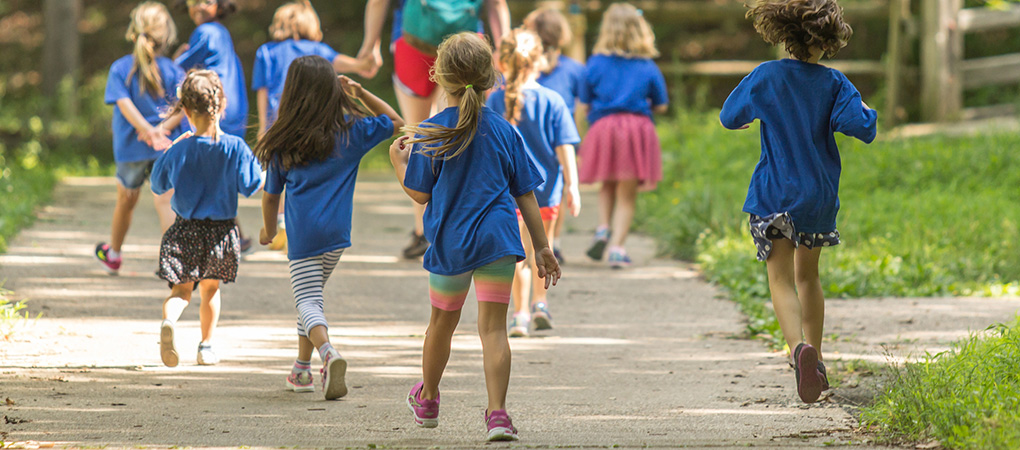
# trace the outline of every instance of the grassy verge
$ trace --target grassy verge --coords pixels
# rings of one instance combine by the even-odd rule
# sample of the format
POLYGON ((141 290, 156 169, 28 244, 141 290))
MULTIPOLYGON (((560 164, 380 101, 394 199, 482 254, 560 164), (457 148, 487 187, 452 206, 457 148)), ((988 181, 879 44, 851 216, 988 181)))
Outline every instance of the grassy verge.
POLYGON ((1020 356, 1020 318, 1011 323, 994 325, 986 332, 957 342, 952 350, 936 355, 929 355, 920 362, 908 364, 897 372, 889 389, 876 399, 875 403, 862 411, 863 424, 876 427, 882 437, 892 442, 903 441, 911 442, 937 440, 943 447, 957 449, 1014 448, 1020 447, 1020 376, 1016 369, 1020 356))
MULTIPOLYGON (((840 192, 842 209, 837 220, 844 244, 824 252, 820 269, 823 286, 827 297, 975 295, 998 295, 1017 292, 1020 281, 1020 190, 1020 173, 1010 168, 1020 165, 1020 135, 1000 134, 958 138, 934 137, 878 142, 868 145, 839 136, 843 170, 840 192)), ((715 114, 686 115, 660 126, 666 178, 657 191, 640 197, 639 227, 657 238, 663 253, 700 263, 707 277, 725 288, 749 318, 748 331, 778 345, 782 340, 767 301, 769 296, 764 264, 755 261, 753 244, 746 228, 747 215, 741 211, 749 179, 759 155, 758 130, 728 131, 719 126, 715 114)))

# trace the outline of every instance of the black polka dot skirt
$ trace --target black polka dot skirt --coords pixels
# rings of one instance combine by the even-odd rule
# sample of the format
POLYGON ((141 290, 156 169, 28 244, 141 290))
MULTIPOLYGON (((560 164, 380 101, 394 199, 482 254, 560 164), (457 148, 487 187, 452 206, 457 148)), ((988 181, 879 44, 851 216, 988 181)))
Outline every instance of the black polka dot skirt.
POLYGON ((167 281, 170 286, 210 279, 220 280, 224 282, 233 282, 236 278, 240 253, 240 244, 239 231, 234 220, 183 219, 178 217, 174 224, 167 230, 162 239, 160 251, 159 267, 156 273, 158 277, 167 281))
POLYGON ((763 217, 751 214, 749 219, 750 231, 757 249, 757 260, 766 261, 773 247, 773 241, 779 239, 788 239, 792 241, 795 247, 802 245, 809 249, 839 245, 841 241, 838 230, 822 233, 797 233, 792 219, 788 213, 778 213, 763 217))

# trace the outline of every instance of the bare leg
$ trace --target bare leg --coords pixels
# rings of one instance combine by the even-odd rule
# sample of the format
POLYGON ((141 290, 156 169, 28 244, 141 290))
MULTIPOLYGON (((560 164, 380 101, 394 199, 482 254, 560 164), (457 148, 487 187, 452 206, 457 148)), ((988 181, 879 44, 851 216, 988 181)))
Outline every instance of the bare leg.
MULTIPOLYGON (((547 298, 547 289, 545 288, 544 279, 535 276, 531 277, 532 285, 532 304, 545 303, 548 305, 547 298)), ((529 236, 525 243, 525 251, 532 255, 528 260, 531 268, 531 273, 538 274, 537 262, 533 256, 534 250, 529 236)), ((554 221, 543 220, 543 225, 549 242, 551 246, 554 229, 554 221)), ((524 234, 522 229, 522 235, 524 234)))
POLYGON ((636 207, 636 201, 638 184, 638 180, 617 181, 615 196, 615 210, 612 219, 612 235, 610 239, 610 247, 615 246, 622 247, 629 233, 633 219, 636 207))
POLYGON ((794 275, 794 255, 795 249, 792 242, 787 239, 776 239, 771 241, 773 248, 767 260, 768 279, 772 297, 773 306, 784 337, 791 352, 803 341, 802 316, 801 304, 796 294, 794 275))
POLYGON ((314 345, 311 340, 307 337, 302 336, 298 336, 298 360, 303 361, 311 361, 312 354, 315 349, 314 345))
POLYGON ((173 189, 163 194, 159 195, 154 194, 154 204, 160 223, 162 232, 165 233, 168 228, 173 224, 176 219, 176 213, 172 210, 171 201, 173 194, 173 189))
MULTIPOLYGON (((430 322, 426 334, 423 351, 423 388, 421 392, 421 399, 433 400, 437 398, 439 393, 439 385, 450 356, 452 339, 461 315, 461 310, 447 311, 432 306, 430 322)), ((504 314, 498 327, 505 332, 505 308, 504 314)))
POLYGON ((496 410, 505 409, 506 399, 511 369, 511 354, 505 325, 507 305, 502 303, 488 302, 479 302, 478 329, 483 349, 484 368, 488 398, 487 413, 496 410))
POLYGON ((824 321, 824 297, 818 271, 818 266, 821 250, 821 246, 810 250, 802 246, 796 249, 795 258, 795 272, 797 289, 802 315, 802 327, 806 342, 814 347, 818 351, 819 359, 823 359, 821 349, 824 321))
POLYGON ((111 233, 110 248, 118 253, 121 252, 124 239, 131 225, 133 212, 139 198, 140 189, 128 189, 117 183, 117 199, 113 215, 111 233))
POLYGON ((219 280, 202 280, 199 284, 201 299, 201 304, 199 312, 202 341, 204 343, 210 342, 212 337, 213 332, 218 322, 221 304, 220 299, 219 280))
POLYGON ((516 263, 516 267, 514 279, 512 285, 511 297, 514 304, 514 308, 515 314, 524 313, 530 313, 532 274, 538 272, 530 269, 529 262, 534 259, 534 252, 530 236, 523 221, 519 221, 519 226, 521 231, 522 241, 526 255, 526 260, 516 263))
POLYGON ((320 325, 315 326, 310 330, 308 330, 308 339, 313 346, 317 349, 322 347, 325 343, 330 343, 327 327, 320 325))
POLYGON ((604 181, 599 192, 599 227, 608 227, 611 222, 616 204, 616 200, 617 182, 613 181, 604 181))

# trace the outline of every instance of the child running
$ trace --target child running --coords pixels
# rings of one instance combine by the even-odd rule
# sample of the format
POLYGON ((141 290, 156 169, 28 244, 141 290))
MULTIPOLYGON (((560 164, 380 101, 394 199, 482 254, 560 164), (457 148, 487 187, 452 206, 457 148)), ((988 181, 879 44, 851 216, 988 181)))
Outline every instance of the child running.
MULTIPOLYGON (((524 18, 524 27, 540 37, 545 53, 546 64, 537 80, 539 84, 556 92, 561 96, 569 109, 570 117, 574 119, 580 88, 584 75, 584 65, 562 53, 562 49, 570 44, 572 37, 571 29, 567 20, 559 10, 551 7, 541 7, 524 18)), ((564 260, 561 249, 561 237, 565 221, 566 214, 559 214, 555 220, 552 238, 553 251, 558 261, 563 264, 564 260)))
POLYGON ((666 113, 668 100, 664 77, 652 59, 658 56, 651 28, 638 9, 627 3, 613 3, 604 14, 598 39, 586 67, 584 81, 580 93, 580 101, 589 105, 588 120, 591 126, 581 147, 579 177, 582 183, 602 182, 599 194, 599 223, 587 255, 594 260, 602 260, 608 244, 608 262, 611 268, 626 268, 632 262, 623 246, 632 224, 638 189, 652 190, 662 177, 660 144, 651 117, 652 113, 666 113))
POLYGON ((439 47, 432 79, 448 94, 451 106, 409 131, 415 138, 401 137, 390 146, 390 157, 400 184, 414 201, 427 206, 424 217, 426 235, 432 244, 424 255, 424 266, 430 273, 431 316, 423 348, 423 381, 414 385, 406 398, 418 427, 437 427, 440 397, 439 385, 450 355, 452 338, 473 277, 478 301, 478 329, 482 344, 488 404, 485 414, 488 440, 517 440, 517 432, 505 410, 511 358, 506 326, 506 317, 515 265, 525 257, 514 206, 519 208, 532 239, 539 277, 545 278, 545 287, 556 284, 561 272, 548 244, 534 190, 544 182, 527 155, 522 137, 501 115, 484 106, 484 94, 497 83, 491 48, 478 33, 466 32, 450 36, 439 47))
POLYGON ((191 300, 196 285, 201 297, 200 315, 201 335, 197 358, 199 365, 216 364, 219 360, 212 348, 212 337, 220 312, 219 284, 235 281, 240 253, 239 233, 234 221, 237 214, 238 194, 250 196, 259 190, 262 182, 261 167, 243 139, 224 133, 219 124, 226 100, 224 90, 216 73, 208 70, 193 70, 188 73, 179 90, 179 100, 171 115, 183 111, 195 131, 194 135, 181 140, 168 149, 155 163, 150 182, 154 193, 159 194, 174 190, 171 205, 178 218, 162 237, 158 275, 171 286, 171 294, 164 302, 160 338, 160 350, 163 363, 170 368, 178 365, 179 355, 174 343, 175 324, 191 300))
MULTIPOLYGON (((117 179, 117 198, 112 221, 110 243, 100 242, 95 249, 95 256, 103 268, 112 275, 118 274, 122 263, 122 246, 132 221, 133 211, 138 201, 142 185, 151 172, 155 161, 170 144, 168 136, 175 138, 184 132, 179 119, 162 126, 160 114, 175 100, 176 88, 184 78, 184 72, 171 60, 163 55, 176 39, 176 27, 166 7, 157 2, 144 2, 133 9, 126 37, 134 46, 132 54, 120 58, 111 66, 105 93, 106 104, 115 104, 112 126, 114 138, 113 144, 117 179)), ((170 205, 171 193, 155 196, 155 206, 163 232, 173 223, 175 217, 170 205)))
MULTIPOLYGON (((488 107, 502 115, 517 128, 523 138, 527 154, 545 181, 533 190, 540 209, 546 238, 551 242, 554 225, 560 213, 561 202, 575 218, 580 212, 581 203, 577 183, 577 171, 573 145, 580 141, 572 115, 561 97, 554 91, 540 85, 537 80, 546 61, 542 45, 538 37, 530 31, 516 29, 506 36, 500 44, 499 59, 505 81, 505 88, 492 94, 487 101, 488 107)), ((547 291, 540 279, 530 275, 539 272, 522 220, 520 224, 527 260, 517 264, 512 295, 515 311, 509 332, 510 337, 527 337, 532 321, 537 331, 551 329, 553 325, 547 302, 547 291)))
POLYGON ((324 309, 323 289, 345 249, 351 246, 350 237, 354 188, 360 160, 375 145, 391 137, 403 126, 403 122, 393 108, 352 80, 335 74, 333 64, 319 55, 298 57, 290 64, 280 102, 280 116, 255 147, 255 155, 268 171, 263 202, 264 227, 259 235, 262 244, 270 243, 277 233, 277 215, 282 193, 286 191, 286 215, 291 282, 297 310, 298 357, 287 380, 288 387, 296 392, 314 391, 310 365, 313 349, 317 349, 323 364, 321 373, 325 399, 330 400, 347 395, 345 376, 347 363, 330 343, 324 309), (359 100, 369 111, 365 111, 353 99, 359 100))
POLYGON ((743 211, 750 215, 750 232, 757 248, 757 259, 766 262, 773 305, 786 342, 791 350, 799 397, 806 403, 814 402, 829 386, 821 354, 824 317, 824 299, 818 271, 821 248, 840 244, 836 223, 841 162, 833 133, 840 132, 869 144, 876 136, 877 113, 864 104, 858 91, 841 72, 818 64, 823 56, 832 56, 847 44, 852 32, 835 0, 769 0, 754 6, 747 14, 764 40, 773 45, 782 44, 793 57, 761 64, 742 80, 725 101, 720 116, 721 124, 729 129, 745 129, 756 119, 760 120, 761 158, 753 173, 743 211))
MULTIPOLYGON (((276 120, 279 103, 288 69, 292 62, 299 57, 309 55, 318 55, 330 61, 337 72, 350 72, 359 70, 361 66, 356 59, 338 53, 322 41, 323 36, 318 15, 309 0, 302 0, 288 3, 278 8, 274 14, 272 23, 269 28, 269 35, 274 40, 261 46, 257 49, 252 80, 252 89, 256 91, 259 129, 257 135, 260 139, 272 123, 276 120)), ((276 239, 269 244, 270 250, 286 249, 286 233, 279 233, 276 239)), ((278 228, 285 229, 285 222, 283 204, 278 214, 278 228)))

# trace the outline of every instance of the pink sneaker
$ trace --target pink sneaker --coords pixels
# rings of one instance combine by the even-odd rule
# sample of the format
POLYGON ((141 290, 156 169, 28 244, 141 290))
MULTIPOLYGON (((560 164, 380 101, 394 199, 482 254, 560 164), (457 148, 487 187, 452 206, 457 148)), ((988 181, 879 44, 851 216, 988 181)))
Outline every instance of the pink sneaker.
POLYGON ((798 393, 803 402, 808 403, 814 403, 819 397, 823 389, 821 375, 818 370, 818 354, 816 349, 811 345, 804 343, 799 343, 794 351, 794 359, 798 393))
POLYGON ((348 392, 345 381, 345 377, 347 366, 347 361, 340 356, 339 353, 329 353, 323 367, 320 371, 323 384, 323 393, 326 400, 333 400, 345 396, 348 392))
POLYGON ((496 410, 486 414, 487 438, 488 441, 515 441, 519 439, 517 431, 513 426, 510 418, 505 410, 496 410))
POLYGON ((117 275, 122 262, 122 258, 118 256, 116 259, 112 259, 109 254, 111 250, 110 246, 103 242, 96 245, 94 255, 104 269, 111 275, 117 275))
POLYGON ((407 397, 407 403, 413 414, 415 423, 420 427, 429 428, 434 428, 438 426, 438 421, 440 397, 438 394, 436 400, 430 400, 419 398, 423 387, 423 382, 418 382, 411 389, 407 397))
POLYGON ((288 389, 297 392, 314 392, 313 381, 313 377, 310 371, 304 371, 297 374, 291 373, 286 380, 288 389))

